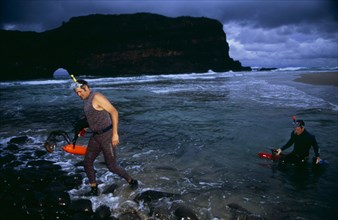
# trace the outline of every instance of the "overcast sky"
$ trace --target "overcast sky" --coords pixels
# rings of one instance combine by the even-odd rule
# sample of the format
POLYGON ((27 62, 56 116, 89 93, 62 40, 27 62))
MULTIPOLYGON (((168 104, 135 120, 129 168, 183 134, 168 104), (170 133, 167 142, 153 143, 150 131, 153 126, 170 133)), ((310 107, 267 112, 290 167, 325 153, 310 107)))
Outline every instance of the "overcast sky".
POLYGON ((228 42, 230 46, 230 57, 240 61, 244 66, 261 67, 338 67, 338 7, 337 0, 104 0, 1 0, 0 29, 30 31, 42 31, 55 28, 67 21, 72 17, 97 13, 104 14, 121 14, 141 12, 149 12, 172 17, 184 16, 207 17, 216 19, 223 23, 228 42))

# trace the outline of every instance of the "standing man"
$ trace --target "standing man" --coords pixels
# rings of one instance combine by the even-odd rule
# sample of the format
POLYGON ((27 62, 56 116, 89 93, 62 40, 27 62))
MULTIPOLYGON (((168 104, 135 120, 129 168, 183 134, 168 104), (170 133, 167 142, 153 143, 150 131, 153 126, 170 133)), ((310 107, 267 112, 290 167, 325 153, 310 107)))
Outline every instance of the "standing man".
POLYGON ((298 164, 298 165, 302 164, 308 160, 309 152, 312 145, 314 152, 316 159, 315 158, 315 162, 317 165, 320 161, 319 147, 316 140, 315 136, 309 133, 305 128, 305 122, 302 120, 295 120, 294 118, 294 130, 291 132, 291 136, 289 140, 285 145, 278 149, 277 150, 277 155, 278 155, 284 150, 290 147, 294 144, 294 148, 292 152, 281 158, 281 164, 289 163, 298 164))
POLYGON ((84 112, 90 128, 93 132, 93 134, 89 140, 84 160, 84 168, 90 183, 91 191, 85 194, 87 196, 98 196, 98 191, 94 166, 94 161, 102 150, 104 157, 108 169, 112 172, 117 174, 128 182, 132 189, 136 189, 138 186, 138 181, 131 178, 125 170, 117 164, 116 157, 116 148, 119 143, 118 128, 118 112, 106 97, 100 93, 91 91, 91 90, 86 80, 78 80, 75 82, 74 89, 75 93, 84 101, 84 112))

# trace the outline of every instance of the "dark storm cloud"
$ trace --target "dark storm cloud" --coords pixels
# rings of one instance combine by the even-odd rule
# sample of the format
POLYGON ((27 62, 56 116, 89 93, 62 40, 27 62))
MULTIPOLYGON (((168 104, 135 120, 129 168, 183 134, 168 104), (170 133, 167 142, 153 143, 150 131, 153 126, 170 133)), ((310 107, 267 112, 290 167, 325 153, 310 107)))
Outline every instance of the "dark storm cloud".
POLYGON ((41 29, 46 29, 61 25, 62 21, 67 21, 70 17, 95 13, 114 14, 142 12, 152 12, 174 17, 183 15, 211 17, 220 20, 223 24, 232 21, 247 25, 252 25, 256 27, 271 28, 286 25, 295 24, 318 23, 325 20, 337 21, 337 15, 332 8, 336 1, 315 0, 303 1, 305 0, 285 1, 263 0, 259 1, 253 0, 241 1, 199 0, 201 1, 191 0, 154 0, 152 1, 142 0, 127 1, 101 0, 7 0, 1 0, 1 25, 7 24, 28 25, 36 26, 41 24, 41 29))
POLYGON ((233 57, 242 61, 246 64, 251 66, 255 64, 262 65, 266 64, 271 65, 281 64, 277 60, 287 56, 298 57, 289 62, 299 59, 299 63, 308 62, 304 59, 318 55, 318 60, 311 60, 311 64, 322 65, 324 56, 329 65, 337 65, 337 51, 331 48, 337 48, 337 30, 338 18, 336 10, 337 6, 337 0, 243 0, 239 1, 221 0, 119 0, 1 0, 0 25, 1 29, 42 31, 58 27, 72 17, 97 13, 106 14, 119 14, 143 12, 149 12, 172 17, 183 16, 206 17, 217 19, 224 24, 224 30, 231 48, 230 52, 233 57))

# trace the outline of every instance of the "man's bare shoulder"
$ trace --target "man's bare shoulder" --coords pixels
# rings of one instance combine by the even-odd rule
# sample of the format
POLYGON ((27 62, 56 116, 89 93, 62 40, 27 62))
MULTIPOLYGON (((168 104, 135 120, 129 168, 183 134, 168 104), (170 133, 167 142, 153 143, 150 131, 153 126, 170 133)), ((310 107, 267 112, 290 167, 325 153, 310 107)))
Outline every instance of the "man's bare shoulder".
POLYGON ((99 92, 95 92, 93 99, 107 99, 103 94, 99 92))
POLYGON ((97 105, 101 105, 105 103, 107 104, 107 103, 111 104, 110 102, 102 93, 96 92, 96 93, 93 98, 93 102, 99 104, 97 105))

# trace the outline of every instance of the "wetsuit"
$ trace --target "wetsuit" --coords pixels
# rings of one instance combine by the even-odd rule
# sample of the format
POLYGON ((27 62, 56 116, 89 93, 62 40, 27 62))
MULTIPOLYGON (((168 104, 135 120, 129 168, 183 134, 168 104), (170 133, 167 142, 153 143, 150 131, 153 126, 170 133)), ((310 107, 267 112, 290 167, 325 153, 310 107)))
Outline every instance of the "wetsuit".
POLYGON ((88 121, 89 127, 93 132, 93 134, 88 143, 87 149, 84 160, 84 168, 90 183, 96 183, 96 178, 94 166, 94 161, 102 150, 104 157, 107 166, 110 171, 117 174, 127 180, 131 179, 125 170, 117 164, 115 148, 112 145, 112 133, 111 131, 112 127, 110 114, 107 111, 103 110, 100 111, 95 109, 92 105, 92 101, 96 93, 95 92, 91 92, 88 99, 84 100, 84 112, 88 121))
POLYGON ((319 157, 319 147, 316 140, 315 136, 311 134, 306 130, 304 128, 304 131, 299 135, 295 134, 294 130, 293 132, 292 130, 291 136, 288 142, 280 149, 283 150, 283 151, 288 148, 294 144, 294 148, 293 151, 282 158, 281 162, 284 163, 302 164, 307 161, 309 155, 309 151, 312 145, 316 157, 319 157))

